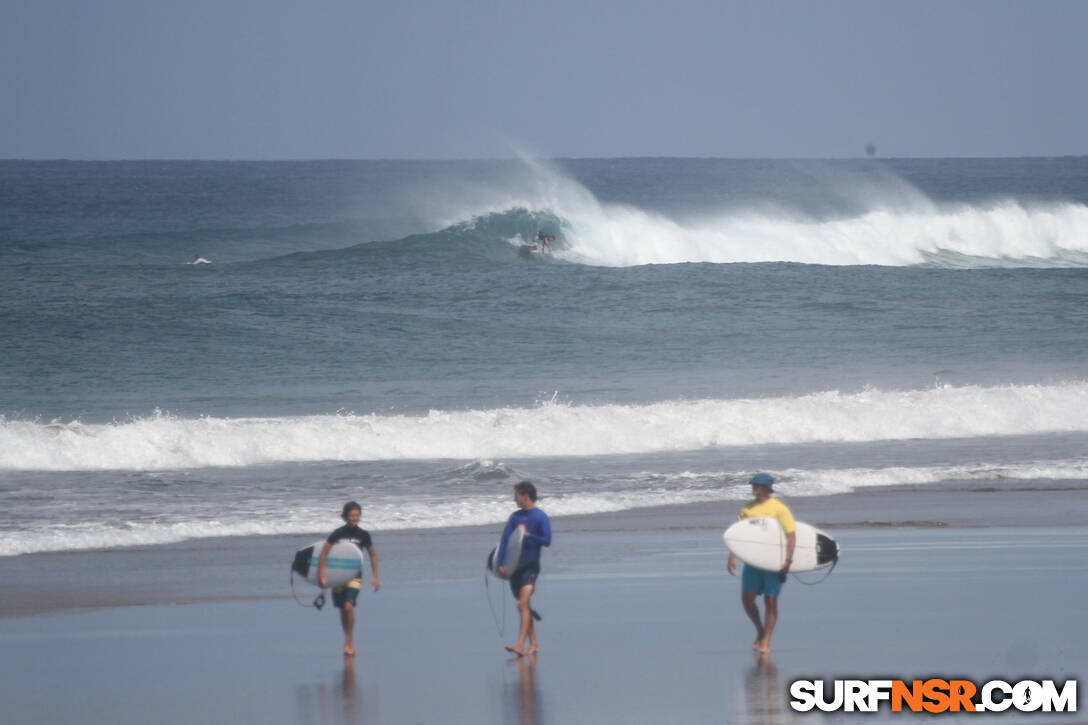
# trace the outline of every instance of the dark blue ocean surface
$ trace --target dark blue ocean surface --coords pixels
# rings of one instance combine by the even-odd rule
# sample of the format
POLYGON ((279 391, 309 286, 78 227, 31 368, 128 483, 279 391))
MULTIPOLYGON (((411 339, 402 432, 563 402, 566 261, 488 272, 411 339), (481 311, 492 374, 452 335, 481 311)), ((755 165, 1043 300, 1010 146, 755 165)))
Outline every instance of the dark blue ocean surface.
POLYGON ((547 482, 564 512, 741 496, 749 468, 775 469, 796 495, 888 483, 939 483, 950 479, 1085 480, 1088 391, 1088 158, 805 162, 660 159, 487 162, 0 162, 0 498, 10 520, 0 520, 0 553, 258 532, 245 522, 305 495, 309 507, 288 512, 294 530, 323 529, 323 508, 363 485, 381 527, 470 523, 502 519, 510 479, 526 474, 547 482), (58 494, 76 502, 85 526, 60 532, 35 501, 58 494), (539 229, 555 237, 553 254, 523 249, 539 229), (855 471, 846 458, 868 461, 855 471))

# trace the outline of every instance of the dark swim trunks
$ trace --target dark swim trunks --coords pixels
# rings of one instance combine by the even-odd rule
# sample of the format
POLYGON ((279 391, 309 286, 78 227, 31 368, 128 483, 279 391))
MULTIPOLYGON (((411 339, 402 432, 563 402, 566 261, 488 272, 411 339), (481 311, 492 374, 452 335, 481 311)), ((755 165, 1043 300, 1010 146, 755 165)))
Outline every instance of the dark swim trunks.
POLYGON ((527 585, 535 585, 536 580, 540 572, 540 564, 538 559, 532 559, 534 560, 522 561, 518 568, 510 578, 510 588, 515 598, 518 597, 522 588, 527 585))
POLYGON ((361 583, 359 579, 354 579, 349 584, 342 587, 337 587, 332 590, 332 600, 335 607, 341 610, 346 602, 350 602, 354 608, 361 588, 361 583))

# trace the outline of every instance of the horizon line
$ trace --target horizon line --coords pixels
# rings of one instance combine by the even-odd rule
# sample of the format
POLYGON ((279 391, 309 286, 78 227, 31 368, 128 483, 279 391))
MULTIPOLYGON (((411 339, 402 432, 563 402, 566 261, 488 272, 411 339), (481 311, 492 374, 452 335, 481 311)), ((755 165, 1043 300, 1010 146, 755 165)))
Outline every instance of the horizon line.
MULTIPOLYGON (((1 157, 0 163, 250 163, 317 163, 321 162, 424 163, 503 163, 522 160, 523 157, 511 156, 507 157, 289 157, 282 158, 146 157, 97 158, 60 157, 1 157)), ((900 161, 923 160, 1043 160, 1088 158, 1088 152, 1051 155, 1029 155, 987 156, 972 155, 956 156, 919 155, 890 156, 739 156, 653 155, 587 156, 537 156, 531 157, 546 161, 686 160, 737 161, 900 161)))

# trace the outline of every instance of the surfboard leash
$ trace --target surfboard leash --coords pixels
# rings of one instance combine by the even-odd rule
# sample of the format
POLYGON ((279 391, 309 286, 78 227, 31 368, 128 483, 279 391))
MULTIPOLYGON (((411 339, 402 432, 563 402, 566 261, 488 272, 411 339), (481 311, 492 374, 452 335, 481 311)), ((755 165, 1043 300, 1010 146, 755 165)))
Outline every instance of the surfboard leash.
POLYGON ((294 586, 294 570, 292 569, 290 576, 290 586, 293 597, 298 604, 303 607, 308 607, 312 606, 320 611, 326 602, 325 593, 323 589, 309 605, 300 600, 294 586))
POLYGON ((797 573, 792 573, 795 580, 805 585, 810 586, 818 584, 822 582, 829 577, 832 572, 837 565, 838 561, 838 557, 836 557, 831 566, 827 569, 825 574, 820 579, 810 582, 801 579, 797 573))
POLYGON ((505 635, 506 613, 505 599, 503 599, 502 614, 502 621, 500 627, 499 617, 496 612, 492 598, 490 594, 490 585, 488 572, 485 567, 484 577, 485 591, 485 595, 487 599, 491 613, 493 621, 496 627, 497 633, 501 640, 505 635))

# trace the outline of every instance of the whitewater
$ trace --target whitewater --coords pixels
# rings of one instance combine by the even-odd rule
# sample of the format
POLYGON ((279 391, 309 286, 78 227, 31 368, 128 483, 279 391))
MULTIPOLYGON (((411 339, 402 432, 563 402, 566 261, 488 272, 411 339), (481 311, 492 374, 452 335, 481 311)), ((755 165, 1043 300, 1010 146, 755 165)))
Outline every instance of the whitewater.
MULTIPOLYGON (((192 499, 217 496, 216 506, 192 505, 167 515, 160 509, 119 505, 84 487, 74 486, 58 492, 66 501, 65 511, 73 506, 110 511, 110 516, 77 521, 55 520, 56 506, 23 507, 22 516, 36 520, 16 531, 0 530, 0 556, 42 552, 170 544, 189 540, 239 536, 302 535, 325 531, 331 519, 327 506, 294 502, 288 507, 278 486, 231 487, 208 490, 205 483, 184 478, 174 483, 192 489, 185 494, 192 499)), ((937 466, 892 466, 876 468, 773 468, 779 494, 793 501, 812 496, 842 496, 864 488, 947 485, 949 481, 977 485, 1001 481, 1001 490, 1044 485, 1038 490, 1054 495, 1042 482, 1054 480, 1070 482, 1088 478, 1088 458, 937 466)), ((748 470, 632 471, 596 481, 597 490, 586 490, 587 481, 557 476, 545 478, 550 494, 542 500, 551 516, 572 516, 686 504, 735 504, 749 499, 748 470)), ((367 526, 378 531, 424 529, 503 524, 510 512, 509 497, 486 482, 499 482, 504 488, 521 477, 520 472, 490 461, 482 461, 432 477, 461 490, 455 501, 440 493, 440 484, 428 489, 426 479, 409 479, 413 490, 368 491, 366 510, 367 526)), ((900 512, 909 523, 910 511, 900 512)))
POLYGON ((563 214, 561 226, 568 244, 555 256, 574 263, 623 267, 649 264, 790 262, 806 264, 903 266, 925 264, 948 267, 1082 267, 1088 265, 1088 206, 1065 204, 1032 208, 1013 201, 986 207, 932 208, 913 211, 875 210, 858 217, 830 220, 792 219, 788 217, 738 214, 687 224, 632 208, 602 207, 563 214))
POLYGON ((868 390, 851 394, 829 391, 792 398, 674 401, 643 405, 588 406, 548 403, 530 408, 430 412, 422 416, 341 414, 326 416, 227 419, 210 417, 188 420, 161 413, 143 419, 107 424, 0 421, 0 469, 34 471, 145 470, 256 465, 279 462, 515 458, 628 454, 759 445, 825 442, 860 442, 1088 432, 1088 382, 1050 386, 954 387, 907 391, 868 390))

